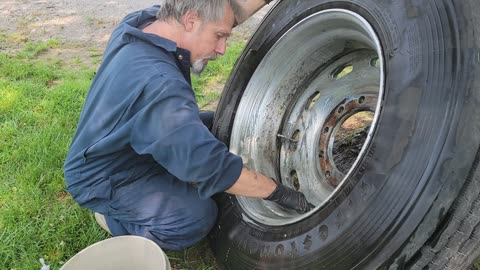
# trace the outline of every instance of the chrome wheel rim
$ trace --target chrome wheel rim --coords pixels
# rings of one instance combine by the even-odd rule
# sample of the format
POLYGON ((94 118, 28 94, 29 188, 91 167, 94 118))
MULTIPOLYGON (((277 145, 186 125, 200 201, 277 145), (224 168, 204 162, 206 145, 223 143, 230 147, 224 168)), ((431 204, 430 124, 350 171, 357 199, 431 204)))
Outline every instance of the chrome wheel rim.
POLYGON ((381 45, 378 37, 370 24, 357 13, 341 9, 329 9, 311 15, 290 28, 272 47, 263 59, 252 76, 244 92, 235 116, 230 141, 230 150, 241 156, 246 166, 278 180, 288 186, 304 193, 308 200, 316 206, 311 212, 302 214, 280 207, 274 203, 263 200, 237 196, 240 205, 246 214, 245 218, 273 226, 279 226, 294 223, 306 218, 325 205, 349 179, 351 174, 360 163, 370 143, 379 117, 384 85, 384 63, 381 45), (340 169, 335 162, 334 148, 339 132, 348 119, 360 112, 371 112, 372 115, 365 141, 355 160, 348 170, 340 169))

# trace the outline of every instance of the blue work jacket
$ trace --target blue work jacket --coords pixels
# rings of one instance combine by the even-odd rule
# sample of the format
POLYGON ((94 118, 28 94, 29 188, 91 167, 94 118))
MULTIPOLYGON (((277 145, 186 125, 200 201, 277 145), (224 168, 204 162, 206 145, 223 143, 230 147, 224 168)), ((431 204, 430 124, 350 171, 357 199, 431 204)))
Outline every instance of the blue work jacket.
POLYGON ((127 16, 112 33, 103 58, 85 101, 76 132, 70 147, 64 166, 65 177, 68 191, 80 205, 92 208, 110 199, 112 191, 118 185, 124 186, 148 174, 155 173, 160 181, 171 177, 181 181, 197 183, 199 196, 203 198, 208 198, 231 187, 238 178, 243 167, 240 157, 229 152, 226 146, 215 138, 199 118, 199 110, 190 82, 190 52, 177 47, 176 43, 156 35, 145 33, 138 28, 155 20, 158 5, 151 8, 133 13, 127 16))

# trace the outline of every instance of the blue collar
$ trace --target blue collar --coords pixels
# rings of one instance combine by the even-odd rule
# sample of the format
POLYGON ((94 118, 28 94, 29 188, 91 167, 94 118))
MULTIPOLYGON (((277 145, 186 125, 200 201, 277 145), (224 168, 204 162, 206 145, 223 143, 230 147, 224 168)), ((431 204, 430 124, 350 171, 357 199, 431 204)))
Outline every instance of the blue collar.
POLYGON ((130 36, 163 49, 172 54, 183 74, 189 83, 191 82, 190 74, 191 58, 191 51, 182 48, 178 48, 176 42, 154 34, 146 33, 139 29, 143 25, 149 22, 152 22, 156 20, 156 13, 158 12, 159 6, 155 6, 144 10, 133 13, 126 17, 119 27, 122 37, 128 40, 129 36, 130 36))

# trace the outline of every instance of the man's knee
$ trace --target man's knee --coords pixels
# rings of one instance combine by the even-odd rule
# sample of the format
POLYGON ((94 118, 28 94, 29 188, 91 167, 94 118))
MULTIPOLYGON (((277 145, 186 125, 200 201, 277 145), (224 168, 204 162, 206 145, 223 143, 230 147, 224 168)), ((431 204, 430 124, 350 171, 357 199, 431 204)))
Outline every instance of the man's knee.
POLYGON ((182 229, 178 230, 179 235, 173 236, 173 238, 180 239, 185 239, 185 241, 180 241, 179 249, 183 249, 187 247, 191 246, 200 241, 207 236, 215 224, 217 219, 218 209, 215 203, 212 199, 207 200, 202 200, 200 204, 192 207, 187 219, 179 224, 182 229))
POLYGON ((149 225, 142 228, 137 227, 136 230, 133 226, 126 225, 136 231, 130 233, 140 235, 150 239, 157 243, 161 248, 172 250, 179 250, 184 249, 193 245, 200 241, 207 236, 210 231, 213 227, 216 221, 218 210, 214 201, 210 199, 208 200, 201 200, 181 211, 177 210, 171 213, 169 220, 155 220, 149 225))
POLYGON ((195 219, 200 221, 197 227, 198 229, 198 233, 200 234, 204 234, 202 238, 206 236, 210 231, 213 227, 216 222, 218 211, 218 209, 216 203, 211 199, 207 200, 205 200, 205 202, 201 209, 197 208, 197 216, 195 219))
POLYGON ((210 130, 212 129, 214 117, 214 112, 210 111, 200 111, 200 113, 199 115, 201 120, 206 127, 210 130))

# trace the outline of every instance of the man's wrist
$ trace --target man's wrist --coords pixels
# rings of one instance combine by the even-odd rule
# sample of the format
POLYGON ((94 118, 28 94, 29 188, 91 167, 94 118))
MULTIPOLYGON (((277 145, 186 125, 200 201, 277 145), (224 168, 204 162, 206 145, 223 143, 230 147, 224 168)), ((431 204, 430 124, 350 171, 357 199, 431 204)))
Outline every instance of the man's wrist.
POLYGON ((272 191, 269 195, 264 198, 264 200, 275 200, 277 196, 277 192, 278 194, 280 187, 281 189, 280 184, 279 184, 272 178, 270 178, 273 183, 274 181, 274 185, 275 185, 272 191))

